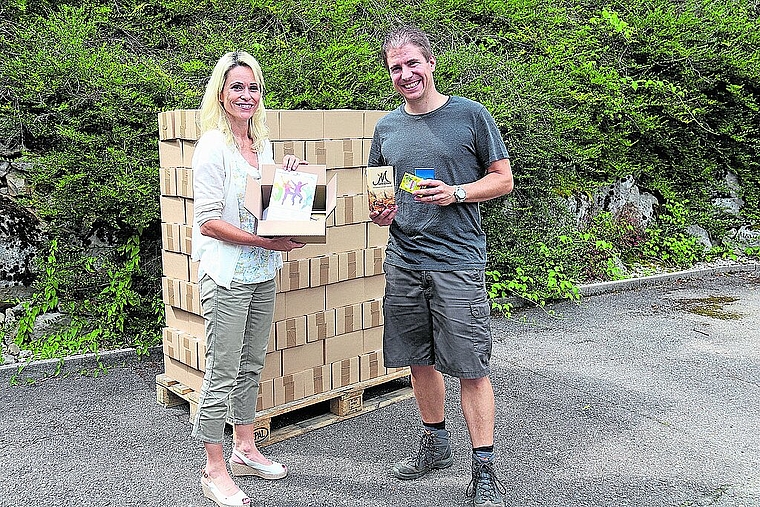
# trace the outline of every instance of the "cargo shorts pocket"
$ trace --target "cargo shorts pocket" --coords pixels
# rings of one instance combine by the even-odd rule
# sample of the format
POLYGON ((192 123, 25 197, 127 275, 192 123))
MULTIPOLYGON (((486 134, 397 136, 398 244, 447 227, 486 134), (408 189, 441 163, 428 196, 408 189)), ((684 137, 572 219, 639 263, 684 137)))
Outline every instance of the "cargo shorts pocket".
POLYGON ((487 301, 483 302, 470 304, 471 320, 471 333, 473 345, 477 353, 490 355, 492 347, 490 325, 490 303, 487 301))

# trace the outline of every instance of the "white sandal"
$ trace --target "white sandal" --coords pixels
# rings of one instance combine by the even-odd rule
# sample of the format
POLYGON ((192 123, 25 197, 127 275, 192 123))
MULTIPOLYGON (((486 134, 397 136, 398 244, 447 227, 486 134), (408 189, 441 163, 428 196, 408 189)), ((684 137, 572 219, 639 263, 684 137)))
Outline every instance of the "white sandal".
POLYGON ((250 507, 250 498, 240 489, 233 495, 228 496, 221 493, 220 489, 215 484, 205 471, 205 468, 202 472, 201 483, 204 496, 205 497, 211 500, 221 507, 250 507))
POLYGON ((258 463, 251 460, 243 453, 233 448, 233 455, 229 460, 230 467, 234 476, 256 476, 264 479, 273 480, 284 478, 288 474, 288 470, 286 466, 280 463, 274 461, 269 465, 258 463))

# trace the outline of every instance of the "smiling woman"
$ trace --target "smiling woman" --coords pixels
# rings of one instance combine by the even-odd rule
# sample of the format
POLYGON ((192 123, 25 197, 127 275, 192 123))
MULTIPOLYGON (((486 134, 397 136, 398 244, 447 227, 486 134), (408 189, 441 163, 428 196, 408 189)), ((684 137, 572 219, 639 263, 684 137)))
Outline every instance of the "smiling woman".
MULTIPOLYGON (((237 51, 224 55, 217 63, 205 91, 201 106, 201 136, 196 145, 192 162, 194 204, 192 257, 199 262, 199 280, 202 312, 206 325, 206 368, 191 434, 202 442, 206 453, 206 464, 202 471, 201 485, 204 496, 221 506, 242 507, 250 504, 250 498, 237 486, 227 470, 223 448, 224 430, 228 414, 234 426, 234 446, 229 465, 234 475, 253 475, 266 479, 280 479, 288 474, 286 467, 263 456, 256 446, 254 426, 257 395, 273 318, 276 288, 275 277, 283 264, 281 252, 304 246, 289 237, 267 238, 257 235, 257 219, 245 208, 244 201, 248 180, 261 178, 260 164, 274 164, 274 159, 266 125, 263 94, 264 80, 259 63, 248 53, 237 51)), ((283 169, 294 170, 302 161, 289 154, 282 161, 283 169)))

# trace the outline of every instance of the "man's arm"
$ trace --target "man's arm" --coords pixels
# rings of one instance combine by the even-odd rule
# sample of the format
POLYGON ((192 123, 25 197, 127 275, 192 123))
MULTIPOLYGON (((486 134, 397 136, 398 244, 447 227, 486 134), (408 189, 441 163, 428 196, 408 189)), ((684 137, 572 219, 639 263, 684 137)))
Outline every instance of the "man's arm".
MULTIPOLYGON (((488 168, 486 174, 480 179, 470 183, 460 185, 466 192, 465 202, 482 202, 508 194, 513 188, 513 178, 509 159, 501 159, 492 163, 488 168)), ((449 185, 439 180, 424 180, 419 183, 420 189, 413 192, 417 201, 444 206, 456 203, 454 195, 456 186, 449 185)))

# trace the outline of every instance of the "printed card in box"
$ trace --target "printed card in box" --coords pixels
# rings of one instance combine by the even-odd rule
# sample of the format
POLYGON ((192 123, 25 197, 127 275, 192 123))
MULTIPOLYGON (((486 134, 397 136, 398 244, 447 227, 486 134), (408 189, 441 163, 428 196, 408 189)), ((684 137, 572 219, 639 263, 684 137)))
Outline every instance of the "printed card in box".
POLYGON ((317 175, 312 173, 277 169, 274 176, 269 204, 268 208, 264 210, 264 217, 268 220, 277 220, 310 221, 317 185, 317 175))

